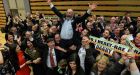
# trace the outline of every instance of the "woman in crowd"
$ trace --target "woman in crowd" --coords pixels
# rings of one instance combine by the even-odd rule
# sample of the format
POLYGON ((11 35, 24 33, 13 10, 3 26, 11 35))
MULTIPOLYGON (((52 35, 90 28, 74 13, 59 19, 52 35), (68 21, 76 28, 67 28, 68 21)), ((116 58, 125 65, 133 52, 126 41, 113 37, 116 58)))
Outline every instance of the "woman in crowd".
POLYGON ((43 75, 43 70, 44 72, 43 67, 41 62, 41 58, 39 49, 35 47, 31 41, 27 40, 27 49, 26 47, 25 52, 28 56, 28 59, 31 60, 32 64, 31 62, 31 67, 32 65, 34 75, 43 75))
POLYGON ((31 60, 28 60, 28 62, 25 58, 25 55, 23 51, 21 50, 19 45, 16 46, 16 51, 18 59, 18 64, 20 68, 16 73, 16 75, 30 75, 30 69, 28 65, 29 64, 31 63, 31 60))
POLYGON ((8 50, 9 52, 10 57, 7 59, 10 59, 12 65, 14 66, 15 72, 19 69, 18 62, 17 63, 18 60, 15 49, 16 45, 16 41, 14 41, 14 37, 13 33, 10 32, 5 35, 6 43, 4 45, 10 49, 8 50))
POLYGON ((124 59, 122 58, 121 57, 120 61, 112 64, 110 64, 109 59, 107 56, 103 55, 101 55, 101 54, 97 56, 96 59, 96 64, 95 62, 91 71, 91 75, 119 75, 122 70, 123 66, 123 63, 124 59))
POLYGON ((66 75, 85 75, 84 71, 80 66, 80 61, 77 54, 73 53, 75 54, 71 54, 70 57, 69 56, 67 63, 68 61, 68 66, 66 71, 65 74, 66 75))

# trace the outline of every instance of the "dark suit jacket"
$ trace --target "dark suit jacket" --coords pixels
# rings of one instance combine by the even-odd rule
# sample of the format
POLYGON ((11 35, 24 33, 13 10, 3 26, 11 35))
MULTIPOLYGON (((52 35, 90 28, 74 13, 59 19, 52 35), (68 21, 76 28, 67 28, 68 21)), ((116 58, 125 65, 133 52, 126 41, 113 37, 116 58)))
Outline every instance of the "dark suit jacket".
MULTIPOLYGON (((45 46, 47 47, 45 48, 43 54, 43 58, 42 56, 43 60, 42 59, 44 67, 45 69, 45 71, 46 73, 49 68, 47 65, 47 57, 49 53, 49 47, 45 46)), ((59 52, 58 50, 54 49, 56 57, 56 62, 58 63, 60 59, 59 52)), ((54 72, 58 71, 56 70, 57 68, 57 66, 55 69, 52 69, 56 71, 54 72)), ((48 74, 48 73, 47 72, 47 74, 48 74)))
MULTIPOLYGON (((90 71, 92 67, 94 62, 95 62, 95 59, 93 55, 93 49, 91 48, 87 49, 86 50, 86 54, 85 59, 84 63, 85 61, 84 65, 85 63, 85 74, 88 75, 90 74, 90 71)), ((81 46, 79 46, 78 45, 77 54, 79 50, 80 50, 81 46)))

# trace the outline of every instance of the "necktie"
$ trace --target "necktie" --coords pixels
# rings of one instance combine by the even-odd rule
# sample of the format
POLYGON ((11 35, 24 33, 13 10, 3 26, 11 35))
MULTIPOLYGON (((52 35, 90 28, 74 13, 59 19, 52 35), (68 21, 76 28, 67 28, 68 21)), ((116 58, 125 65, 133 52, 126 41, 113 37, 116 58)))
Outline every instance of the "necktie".
POLYGON ((55 64, 52 51, 54 49, 50 49, 50 63, 52 68, 56 67, 55 66, 55 64))

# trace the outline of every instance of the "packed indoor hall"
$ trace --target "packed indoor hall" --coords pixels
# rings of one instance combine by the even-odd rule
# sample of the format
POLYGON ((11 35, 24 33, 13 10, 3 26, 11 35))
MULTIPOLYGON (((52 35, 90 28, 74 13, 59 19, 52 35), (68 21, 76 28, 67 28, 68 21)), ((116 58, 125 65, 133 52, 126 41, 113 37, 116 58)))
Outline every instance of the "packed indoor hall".
POLYGON ((0 0, 0 75, 140 75, 140 70, 139 72, 140 66, 140 0, 79 0, 0 0))

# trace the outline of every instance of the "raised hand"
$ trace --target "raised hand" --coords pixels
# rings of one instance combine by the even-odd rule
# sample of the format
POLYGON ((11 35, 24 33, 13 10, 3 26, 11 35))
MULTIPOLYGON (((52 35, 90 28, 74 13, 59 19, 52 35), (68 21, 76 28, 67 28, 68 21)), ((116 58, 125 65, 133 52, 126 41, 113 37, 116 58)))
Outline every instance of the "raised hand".
POLYGON ((18 39, 17 37, 17 42, 20 46, 21 44, 21 35, 18 39))
POLYGON ((52 1, 53 0, 46 0, 49 5, 52 1))
POLYGON ((94 3, 90 4, 92 3, 87 3, 89 4, 89 8, 92 10, 94 10, 97 6, 98 5, 94 3))
POLYGON ((128 59, 127 54, 128 53, 122 53, 121 58, 119 61, 120 64, 124 64, 126 62, 124 61, 128 59))
POLYGON ((132 52, 131 52, 127 53, 128 60, 129 59, 135 59, 135 54, 132 52))

